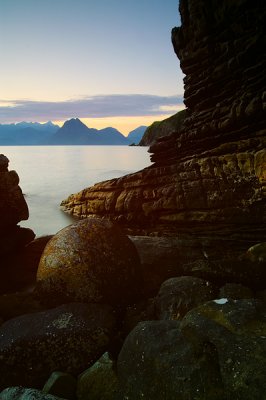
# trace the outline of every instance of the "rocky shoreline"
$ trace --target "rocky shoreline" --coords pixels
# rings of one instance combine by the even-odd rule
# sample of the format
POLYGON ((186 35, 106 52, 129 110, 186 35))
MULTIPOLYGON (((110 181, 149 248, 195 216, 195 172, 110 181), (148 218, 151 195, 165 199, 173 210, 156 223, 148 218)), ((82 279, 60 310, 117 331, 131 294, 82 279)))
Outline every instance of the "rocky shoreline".
MULTIPOLYGON (((227 244, 227 249, 219 239, 172 237, 127 236, 119 226, 105 219, 87 218, 65 228, 52 237, 37 238, 25 245, 14 241, 10 252, 11 243, 1 255, 5 261, 1 268, 1 281, 5 283, 6 271, 15 279, 0 296, 0 351, 1 369, 0 382, 0 400, 51 400, 55 399, 78 400, 101 399, 105 400, 142 399, 206 398, 211 399, 262 399, 265 391, 266 353, 266 293, 265 289, 266 243, 258 243, 245 251, 233 246, 233 238, 227 244)), ((3 170, 0 174, 0 183, 7 172, 3 170)), ((243 246, 249 242, 244 240, 243 246)))
POLYGON ((65 210, 82 219, 52 236, 34 239, 34 232, 17 224, 28 217, 28 208, 21 190, 17 173, 8 169, 8 159, 0 154, 0 367, 0 400, 99 400, 174 400, 201 399, 220 400, 261 400, 265 398, 266 352, 266 201, 265 62, 263 55, 265 44, 264 24, 266 7, 262 2, 214 0, 208 1, 180 0, 182 27, 173 29, 172 40, 184 73, 186 116, 182 126, 168 136, 161 138, 150 147, 154 165, 134 174, 101 183, 71 196, 62 203, 65 210))

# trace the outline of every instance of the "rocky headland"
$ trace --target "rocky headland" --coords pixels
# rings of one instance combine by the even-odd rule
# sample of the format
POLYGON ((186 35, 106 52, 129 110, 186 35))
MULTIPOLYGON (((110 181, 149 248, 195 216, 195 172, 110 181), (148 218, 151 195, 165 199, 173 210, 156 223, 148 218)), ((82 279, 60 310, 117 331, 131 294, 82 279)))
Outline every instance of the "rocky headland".
POLYGON ((172 30, 172 41, 185 75, 185 120, 176 130, 156 141, 150 148, 154 164, 142 171, 117 179, 99 183, 63 201, 63 209, 83 219, 50 237, 34 239, 34 232, 18 227, 18 222, 28 217, 28 210, 20 188, 17 173, 8 170, 8 161, 4 155, 0 156, 1 273, 0 324, 0 400, 53 400, 57 399, 80 400, 140 400, 206 399, 211 400, 261 400, 265 398, 266 350, 266 228, 266 203, 265 58, 263 52, 265 48, 264 24, 266 7, 262 1, 180 0, 182 26, 172 30))

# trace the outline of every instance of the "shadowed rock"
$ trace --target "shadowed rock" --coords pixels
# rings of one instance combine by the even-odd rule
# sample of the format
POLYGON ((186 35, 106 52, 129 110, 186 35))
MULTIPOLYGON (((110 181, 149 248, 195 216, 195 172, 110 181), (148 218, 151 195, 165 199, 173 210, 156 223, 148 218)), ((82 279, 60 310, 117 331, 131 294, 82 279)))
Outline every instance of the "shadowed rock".
POLYGON ((132 295, 139 292, 139 257, 133 244, 121 230, 110 221, 91 218, 71 225, 58 232, 48 243, 42 255, 37 274, 37 288, 42 301, 49 304, 59 304, 65 302, 76 301, 114 304, 120 305, 132 300, 132 295))
POLYGON ((0 390, 9 386, 42 387, 53 371, 61 371, 76 375, 80 373, 99 358, 106 351, 115 323, 112 307, 104 305, 74 303, 38 313, 28 314, 7 321, 0 328, 0 357, 2 365, 9 366, 1 371, 0 380, 0 390))

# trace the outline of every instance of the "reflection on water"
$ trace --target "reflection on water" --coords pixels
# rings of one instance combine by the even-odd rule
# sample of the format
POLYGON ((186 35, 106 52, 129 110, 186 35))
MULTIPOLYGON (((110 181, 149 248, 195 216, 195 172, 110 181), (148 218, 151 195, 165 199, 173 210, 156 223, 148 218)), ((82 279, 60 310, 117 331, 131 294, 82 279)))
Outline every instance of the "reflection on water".
POLYGON ((151 164, 146 147, 121 146, 1 146, 0 152, 6 155, 10 159, 9 170, 16 170, 20 178, 20 184, 30 210, 30 217, 28 221, 23 222, 19 225, 32 228, 37 236, 54 233, 71 223, 74 219, 60 210, 59 206, 62 200, 72 194, 101 181, 118 177, 141 169, 151 164))

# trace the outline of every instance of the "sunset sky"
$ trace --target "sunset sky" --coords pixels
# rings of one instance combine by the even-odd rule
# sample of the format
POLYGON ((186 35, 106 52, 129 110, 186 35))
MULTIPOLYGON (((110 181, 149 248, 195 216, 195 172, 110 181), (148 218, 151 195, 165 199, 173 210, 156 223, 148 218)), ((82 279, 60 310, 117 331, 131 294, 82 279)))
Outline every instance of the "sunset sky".
POLYGON ((183 76, 179 67, 179 61, 174 53, 171 42, 171 28, 181 25, 178 9, 178 0, 4 0, 0 0, 0 51, 1 55, 0 72, 0 124, 23 121, 33 121, 44 122, 51 120, 60 124, 67 119, 74 117, 81 118, 88 126, 98 128, 113 126, 125 134, 140 125, 148 125, 155 120, 163 119, 183 108, 183 76))

